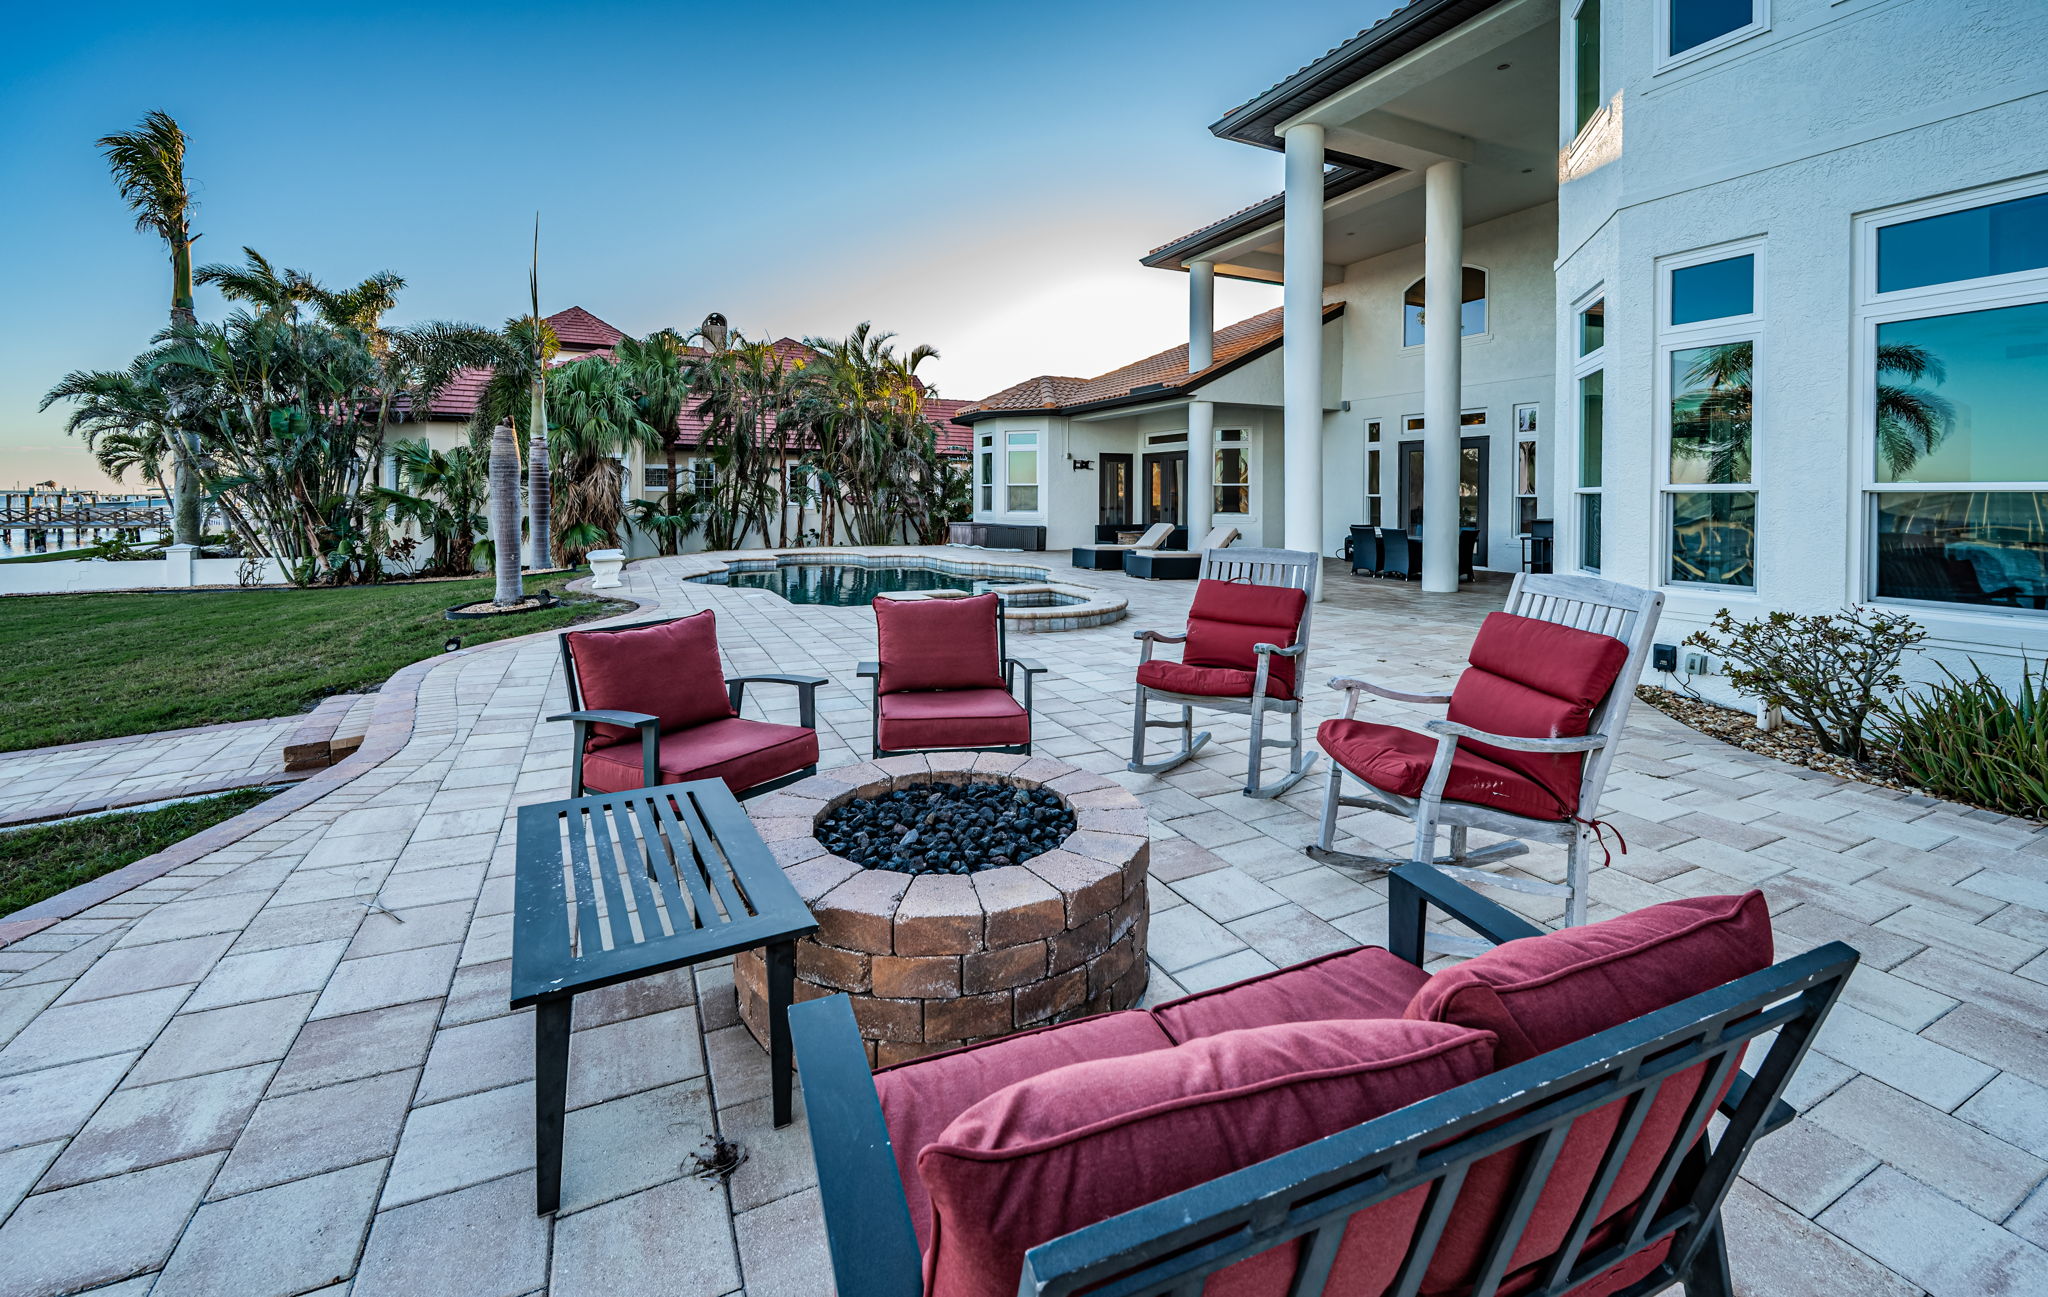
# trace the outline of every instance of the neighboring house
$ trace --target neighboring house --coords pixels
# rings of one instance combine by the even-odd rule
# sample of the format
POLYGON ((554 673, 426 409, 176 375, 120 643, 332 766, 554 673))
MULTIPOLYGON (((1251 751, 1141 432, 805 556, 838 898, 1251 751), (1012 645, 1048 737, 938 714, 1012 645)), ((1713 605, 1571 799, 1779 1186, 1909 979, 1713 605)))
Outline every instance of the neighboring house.
MULTIPOLYGON (((1284 153, 1285 192, 1150 253, 1144 264, 1190 273, 1191 346, 1209 348, 1214 275, 1282 283, 1279 422, 1260 425, 1251 494, 1264 503, 1261 537, 1334 555, 1352 522, 1409 525, 1424 537, 1426 589, 1452 589, 1456 529, 1478 528, 1483 568, 1517 570, 1531 523, 1555 523, 1556 566, 1665 590, 1665 642, 1676 642, 1719 610, 1820 612, 1873 601, 1910 611, 1951 663, 1968 654, 2005 679, 2048 648, 2048 140, 2048 28, 2038 4, 1937 0, 1416 0, 1213 124, 1218 137, 1284 153)), ((1064 452, 1075 427, 1075 380, 1002 395, 1043 412, 1042 499, 1004 487, 1002 455, 983 473, 987 516, 1045 521, 1066 545, 1101 500, 1102 445, 1064 452), (1098 461, 1093 475, 1070 471, 1063 453, 1098 461)), ((970 413, 978 437, 1033 431, 1007 410, 970 413)), ((1155 380, 1186 396, 1185 359, 1155 380)), ((1202 465, 1198 403, 1182 401, 1202 465)), ((1143 437, 1173 432, 1158 410, 1143 437)))
MULTIPOLYGON (((467 441, 470 424, 489 377, 488 369, 464 370, 437 395, 425 415, 388 425, 387 440, 425 437, 435 449, 444 450, 467 441)), ((606 358, 626 334, 578 306, 544 317, 556 335, 560 349, 550 368, 589 358, 606 358)), ((706 423, 695 406, 686 407, 676 426, 677 468, 680 489, 709 488, 715 467, 703 448, 706 423)), ((957 461, 966 460, 970 432, 952 416, 971 402, 928 397, 923 405, 928 419, 935 425, 940 454, 957 461)), ((669 488, 666 456, 635 451, 625 464, 624 491, 628 499, 655 497, 669 488)), ((772 344, 786 365, 803 365, 819 354, 804 343, 785 337, 772 344)), ((629 539, 629 552, 636 556, 654 551, 654 543, 636 534, 629 539)), ((788 458, 794 458, 799 448, 793 438, 788 458)), ((393 469, 387 461, 385 481, 392 481, 393 469)), ((794 526, 798 511, 789 512, 794 526)))

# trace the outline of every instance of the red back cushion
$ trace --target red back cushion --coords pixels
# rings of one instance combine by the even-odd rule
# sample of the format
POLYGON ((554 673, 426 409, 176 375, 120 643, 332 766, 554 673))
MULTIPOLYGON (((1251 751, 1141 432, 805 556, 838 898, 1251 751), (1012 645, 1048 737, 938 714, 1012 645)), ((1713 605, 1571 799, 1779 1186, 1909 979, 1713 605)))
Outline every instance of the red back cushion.
MULTIPOLYGON (((1575 737, 1587 734, 1592 712, 1608 694, 1627 659, 1627 647, 1614 637, 1497 611, 1486 617, 1469 653, 1470 666, 1455 685, 1447 719, 1499 734, 1521 737, 1575 737)), ((1557 799, 1561 816, 1577 815, 1584 754, 1548 755, 1519 752, 1462 739, 1460 745, 1529 777, 1557 799)))
POLYGON ((877 621, 881 692, 1003 687, 998 630, 999 598, 993 592, 961 599, 896 600, 878 597, 873 603, 877 621))
MULTIPOLYGON (((1256 671, 1258 661, 1252 646, 1261 642, 1290 648, 1295 642, 1307 596, 1303 591, 1284 587, 1206 579, 1199 582, 1189 614, 1188 636, 1181 660, 1191 666, 1256 671)), ((1296 659, 1274 656, 1268 679, 1279 683, 1279 696, 1292 697, 1296 675, 1296 659)))
MULTIPOLYGON (((671 621, 636 629, 577 631, 567 633, 583 709, 635 711, 659 717, 663 734, 732 715, 718 650, 714 611, 707 610, 671 621)), ((636 737, 636 731, 615 725, 595 725, 587 748, 636 737)))
MULTIPOLYGON (((1409 1002, 1404 1017, 1455 1024, 1495 1034, 1498 1066, 1511 1066, 1770 966, 1774 954, 1768 911, 1761 891, 1741 895, 1692 898, 1662 903, 1607 921, 1512 941, 1432 977, 1409 1002)), ((1548 1256, 1560 1245, 1591 1183, 1621 1114, 1618 1102, 1579 1119, 1568 1136, 1511 1263, 1510 1272, 1548 1256)), ((1424 1284, 1425 1294, 1460 1292, 1469 1284, 1506 1195, 1520 1149, 1509 1149, 1478 1164, 1472 1170, 1424 1284)), ((1658 1093, 1598 1219, 1605 1221, 1639 1198, 1680 1131, 1685 1110, 1701 1083, 1704 1071, 1697 1068, 1669 1079, 1658 1093)))
MULTIPOLYGON (((1301 1022, 1222 1033, 1169 1049, 1060 1067, 1002 1089, 963 1112, 918 1159, 935 1211, 934 1235, 925 1255, 926 1292, 947 1297, 1015 1297, 1025 1251, 1035 1245, 1281 1153, 1485 1075, 1492 1065, 1492 1040, 1486 1033, 1435 1023, 1388 1020, 1301 1022)), ((1422 1205, 1420 1189, 1361 1214, 1348 1226, 1329 1291, 1375 1297, 1390 1283, 1422 1205)), ((1283 1297, 1297 1250, 1292 1244, 1244 1261, 1211 1281, 1206 1292, 1237 1297, 1283 1297)))

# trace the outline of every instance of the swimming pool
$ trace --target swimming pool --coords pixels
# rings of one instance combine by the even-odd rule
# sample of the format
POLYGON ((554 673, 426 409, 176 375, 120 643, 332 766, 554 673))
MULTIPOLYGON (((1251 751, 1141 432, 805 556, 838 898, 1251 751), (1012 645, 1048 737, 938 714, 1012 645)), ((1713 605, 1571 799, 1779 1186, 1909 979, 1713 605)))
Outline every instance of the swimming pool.
POLYGON ((772 569, 729 572, 694 578, 703 583, 769 591, 792 603, 841 607, 866 607, 882 592, 946 590, 980 594, 994 587, 1027 584, 1026 577, 969 577, 918 567, 873 567, 849 564, 780 564, 772 569))

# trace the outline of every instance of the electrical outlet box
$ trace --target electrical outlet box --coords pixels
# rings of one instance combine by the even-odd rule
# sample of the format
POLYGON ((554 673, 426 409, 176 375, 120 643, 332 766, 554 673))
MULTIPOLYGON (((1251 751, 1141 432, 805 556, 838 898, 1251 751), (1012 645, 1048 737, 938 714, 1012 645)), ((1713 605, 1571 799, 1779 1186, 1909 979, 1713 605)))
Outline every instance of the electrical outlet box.
POLYGON ((1702 676, 1711 674, 1711 660, 1706 653, 1699 651, 1689 651, 1683 655, 1682 668, 1687 675, 1702 676))
POLYGON ((1652 668, 1660 672, 1674 672, 1677 668, 1677 646, 1668 644, 1654 644, 1652 651, 1652 668))

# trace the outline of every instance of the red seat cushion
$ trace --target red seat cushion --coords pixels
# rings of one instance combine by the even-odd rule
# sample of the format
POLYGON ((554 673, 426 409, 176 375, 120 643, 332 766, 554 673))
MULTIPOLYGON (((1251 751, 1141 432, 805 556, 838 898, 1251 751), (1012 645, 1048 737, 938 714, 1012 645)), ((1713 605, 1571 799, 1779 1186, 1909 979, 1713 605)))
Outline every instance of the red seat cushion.
MULTIPOLYGON (((1199 667, 1169 660, 1155 659, 1141 663, 1135 676, 1139 685, 1168 692, 1208 697, 1251 698, 1256 671, 1216 667, 1199 667)), ((1291 694, 1269 672, 1268 697, 1290 699, 1291 694)))
POLYGON ((999 687, 882 694, 879 701, 878 742, 883 749, 892 751, 937 748, 1010 746, 1030 741, 1030 717, 1021 704, 1005 690, 999 687))
POLYGON ((994 593, 965 598, 909 600, 878 598, 873 602, 877 623, 880 692, 886 694, 907 690, 999 689, 1003 686, 998 629, 999 599, 994 593))
POLYGON ((1229 1031, 1294 1022, 1321 1020, 1398 1019, 1430 975, 1380 947, 1366 947, 1340 951, 1156 1006, 1151 1012, 1177 1044, 1229 1031))
POLYGON ((1132 1009, 1012 1034, 876 1071, 875 1084, 920 1245, 930 1246, 931 1205, 917 1167, 917 1157, 960 1113, 1010 1084, 1068 1064, 1167 1049, 1174 1043, 1147 1013, 1132 1009))
MULTIPOLYGON (((1470 666, 1456 683, 1447 715, 1450 720, 1494 733, 1522 737, 1575 737, 1587 734, 1592 712, 1612 687, 1627 659, 1627 646, 1611 636, 1497 611, 1486 617, 1469 653, 1470 666)), ((1585 754, 1530 754, 1464 739, 1459 746, 1536 782, 1556 799, 1566 815, 1577 814, 1585 754)))
MULTIPOLYGON (((1491 1068, 1492 1042, 1489 1034, 1437 1023, 1384 1020, 1292 1023, 1205 1037, 1172 1049, 1071 1064, 1013 1083, 968 1108, 919 1154, 918 1167, 933 1205, 935 1222, 925 1257, 926 1292, 934 1297, 1014 1297, 1025 1251, 1037 1244, 1290 1150, 1482 1076, 1491 1068)), ((1359 1214, 1347 1227, 1328 1291, 1374 1297, 1392 1279, 1424 1199, 1420 1189, 1359 1214)), ((1290 1244, 1236 1265, 1211 1282, 1210 1292, 1277 1297, 1286 1292, 1298 1245, 1290 1244)))
MULTIPOLYGON (((1334 719, 1323 722, 1317 732, 1318 744, 1337 763, 1375 788, 1408 797, 1420 796, 1437 749, 1436 738, 1425 733, 1365 721, 1334 719)), ((1515 815, 1544 820, 1567 819, 1574 811, 1543 785, 1472 750, 1478 746, 1461 742, 1454 751, 1451 771, 1443 796, 1448 800, 1491 807, 1515 815)))
MULTIPOLYGON (((1284 587, 1209 579, 1200 581, 1189 611, 1187 638, 1181 660, 1186 666, 1256 671, 1257 661, 1254 645, 1265 642, 1288 648, 1295 643, 1306 602, 1305 591, 1284 587)), ((1269 674, 1270 694, 1282 698, 1294 698, 1297 662, 1293 658, 1274 656, 1269 674)))
MULTIPOLYGON (((736 793, 816 763, 820 752, 815 730, 730 716, 660 736, 657 751, 659 770, 663 784, 720 777, 736 793)), ((584 783, 589 792, 624 792, 646 785, 638 739, 594 749, 583 757, 584 783)))
MULTIPOLYGON (((708 610, 641 629, 570 631, 565 636, 575 668, 582 709, 634 711, 658 717, 662 733, 733 715, 719 657, 714 611, 708 610)), ((620 726, 594 724, 585 751, 623 740, 637 740, 637 732, 620 726)))
MULTIPOLYGON (((1498 1065, 1514 1065, 1769 966, 1773 956, 1768 910, 1760 891, 1746 894, 1668 901, 1618 918, 1510 942, 1428 979, 1405 1011, 1409 1018, 1452 1023, 1495 1034, 1498 1065)), ((1619 1103, 1579 1118, 1561 1149, 1509 1269, 1520 1269, 1557 1250, 1590 1186, 1620 1116, 1619 1103)), ((1449 1294, 1467 1290, 1520 1156, 1513 1148, 1475 1165, 1423 1285, 1424 1293, 1449 1294)), ((1685 1109, 1702 1083, 1703 1069, 1697 1068, 1669 1079, 1659 1091, 1597 1220, 1609 1220, 1642 1196, 1661 1158, 1678 1138, 1685 1109)))

